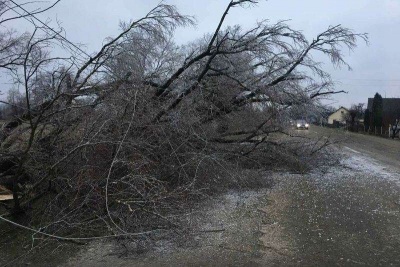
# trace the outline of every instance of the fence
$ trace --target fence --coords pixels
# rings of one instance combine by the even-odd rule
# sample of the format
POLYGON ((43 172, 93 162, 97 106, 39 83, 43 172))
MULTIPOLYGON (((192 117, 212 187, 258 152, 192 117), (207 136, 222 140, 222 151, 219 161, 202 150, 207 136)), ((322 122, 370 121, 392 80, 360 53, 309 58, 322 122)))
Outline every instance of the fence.
POLYGON ((399 137, 400 139, 400 125, 394 126, 396 125, 391 126, 390 124, 389 126, 389 138, 394 138, 399 137))
POLYGON ((398 137, 399 137, 400 126, 393 126, 389 125, 389 127, 368 127, 364 127, 364 132, 368 134, 371 134, 379 136, 393 138, 398 137), (394 134, 394 137, 393 136, 394 134))
POLYGON ((331 128, 338 128, 343 129, 346 131, 357 132, 357 133, 374 135, 383 137, 388 138, 400 138, 400 124, 396 126, 394 125, 389 125, 389 127, 380 127, 372 126, 368 127, 366 126, 362 123, 357 123, 353 125, 347 124, 333 123, 335 124, 325 124, 320 126, 331 128))

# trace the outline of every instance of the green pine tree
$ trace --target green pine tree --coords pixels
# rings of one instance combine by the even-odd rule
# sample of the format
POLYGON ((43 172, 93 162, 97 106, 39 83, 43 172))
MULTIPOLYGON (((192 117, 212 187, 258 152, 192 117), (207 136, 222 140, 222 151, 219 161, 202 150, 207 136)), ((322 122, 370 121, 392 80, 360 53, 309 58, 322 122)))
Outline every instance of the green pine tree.
POLYGON ((373 126, 376 127, 380 127, 382 126, 383 116, 383 101, 382 96, 378 93, 376 93, 373 100, 372 110, 373 120, 373 126))

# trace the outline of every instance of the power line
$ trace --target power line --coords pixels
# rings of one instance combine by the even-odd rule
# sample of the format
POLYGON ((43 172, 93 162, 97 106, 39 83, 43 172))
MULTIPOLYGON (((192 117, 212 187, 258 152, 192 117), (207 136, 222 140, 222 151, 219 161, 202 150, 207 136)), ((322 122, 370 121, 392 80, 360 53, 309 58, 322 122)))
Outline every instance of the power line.
MULTIPOLYGON (((30 16, 40 23, 46 28, 52 32, 71 45, 85 55, 90 58, 92 57, 88 54, 78 46, 72 42, 67 39, 67 38, 63 36, 58 32, 49 26, 41 20, 36 17, 35 15, 28 11, 20 5, 16 3, 12 0, 10 0, 14 5, 18 7, 25 12, 30 16)), ((11 9, 19 15, 22 16, 22 15, 13 9, 11 9)), ((30 20, 25 17, 24 17, 26 20, 32 23, 30 20)))
POLYGON ((382 82, 380 81, 385 82, 400 82, 400 79, 336 79, 334 80, 341 81, 371 81, 382 82))
POLYGON ((339 83, 341 84, 337 84, 337 86, 354 86, 371 87, 400 87, 400 84, 388 84, 384 85, 380 84, 381 85, 367 84, 347 84, 339 83))

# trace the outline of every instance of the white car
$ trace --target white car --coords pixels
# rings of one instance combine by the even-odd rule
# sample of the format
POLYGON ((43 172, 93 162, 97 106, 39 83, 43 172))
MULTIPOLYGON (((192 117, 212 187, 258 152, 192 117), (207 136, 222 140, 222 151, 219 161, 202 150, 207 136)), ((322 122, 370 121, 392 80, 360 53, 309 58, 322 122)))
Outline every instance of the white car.
POLYGON ((308 130, 310 125, 304 120, 297 120, 296 123, 296 129, 304 129, 308 130))

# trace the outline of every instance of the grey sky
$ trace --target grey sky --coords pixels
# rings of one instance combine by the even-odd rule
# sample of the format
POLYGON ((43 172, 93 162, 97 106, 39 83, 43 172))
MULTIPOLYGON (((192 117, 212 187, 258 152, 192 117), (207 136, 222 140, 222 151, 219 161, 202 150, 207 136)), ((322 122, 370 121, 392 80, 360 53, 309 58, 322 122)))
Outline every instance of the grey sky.
MULTIPOLYGON (((257 6, 247 9, 236 8, 230 13, 224 25, 240 24, 244 27, 251 27, 256 21, 268 19, 272 22, 291 19, 288 24, 298 30, 302 30, 310 40, 318 33, 324 30, 330 25, 341 24, 358 32, 368 32, 370 39, 370 46, 360 42, 358 48, 352 53, 345 51, 346 58, 354 70, 349 72, 346 68, 335 70, 329 63, 325 64, 325 69, 332 73, 334 80, 338 82, 337 89, 349 90, 349 94, 336 95, 332 104, 336 106, 349 106, 353 103, 366 102, 368 97, 372 97, 375 92, 380 92, 383 96, 392 97, 400 97, 400 55, 399 50, 400 42, 400 0, 273 0, 265 1, 261 0, 257 6)), ((86 44, 86 52, 93 52, 100 47, 105 37, 116 35, 119 22, 140 18, 160 1, 157 0, 63 0, 58 6, 41 18, 49 18, 61 21, 67 33, 67 37, 72 41, 86 44)), ((214 30, 219 19, 229 0, 165 0, 166 3, 176 5, 183 14, 195 16, 198 23, 197 27, 178 30, 176 34, 177 43, 183 43, 201 37, 206 33, 214 30)), ((27 26, 20 21, 12 26, 23 31, 27 26)))

